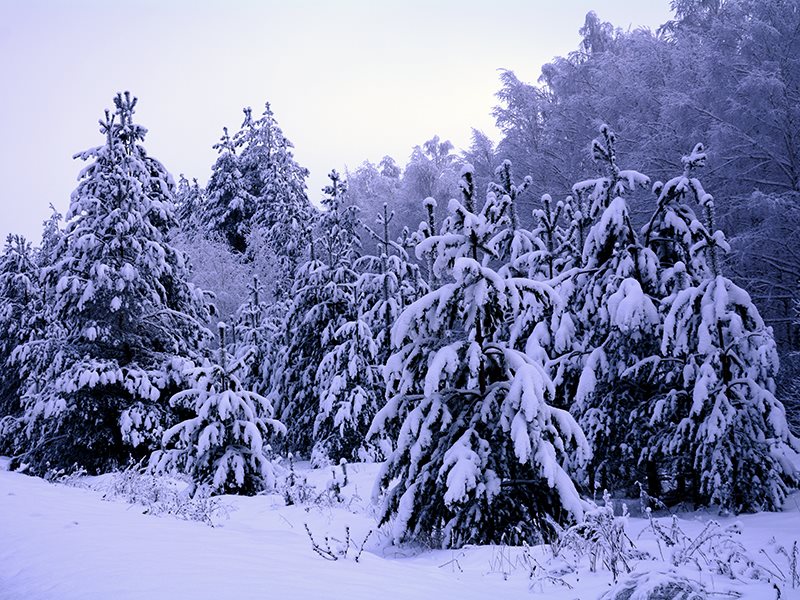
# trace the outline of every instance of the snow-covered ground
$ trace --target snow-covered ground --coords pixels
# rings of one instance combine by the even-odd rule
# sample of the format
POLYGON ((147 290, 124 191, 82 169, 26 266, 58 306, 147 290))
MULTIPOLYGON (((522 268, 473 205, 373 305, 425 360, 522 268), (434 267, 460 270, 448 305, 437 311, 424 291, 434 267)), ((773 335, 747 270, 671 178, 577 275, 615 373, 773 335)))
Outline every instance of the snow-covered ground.
MULTIPOLYGON (((578 559, 578 570, 550 580, 530 575, 533 564, 549 565, 556 576, 571 560, 553 560, 547 548, 470 547, 459 551, 421 550, 391 546, 376 524, 369 497, 377 469, 376 465, 349 465, 349 484, 341 493, 342 502, 329 494, 316 504, 286 506, 281 496, 223 497, 221 501, 229 510, 227 515, 217 514, 215 527, 166 515, 143 514, 146 508, 121 499, 105 500, 114 477, 82 478, 69 485, 53 483, 0 469, 0 599, 177 599, 274 598, 421 599, 549 598, 594 600, 611 587, 612 575, 606 570, 590 571, 588 558, 578 559), (342 547, 347 526, 353 543, 346 558, 328 561, 312 550, 305 524, 319 543, 329 534, 334 554, 342 547), (356 562, 357 548, 372 529, 364 552, 356 562)), ((785 513, 720 518, 713 514, 684 514, 677 523, 694 540, 714 517, 723 529, 738 522, 741 534, 732 534, 754 563, 748 566, 732 559, 737 580, 708 565, 708 547, 693 556, 704 571, 687 562, 679 572, 702 582, 710 592, 741 594, 742 598, 764 600, 778 595, 771 583, 752 579, 767 571, 789 578, 789 560, 778 550, 781 545, 791 554, 792 543, 800 537, 800 499, 791 496, 785 513)), ((675 548, 659 547, 646 519, 629 517, 625 529, 639 551, 668 558, 675 548)), ((301 471, 320 495, 333 475, 331 469, 301 471)), ((645 559, 631 562, 636 571, 668 570, 668 563, 645 559)), ((800 597, 800 588, 783 585, 783 599, 800 597)), ((725 538, 719 536, 709 542, 719 550, 725 538)), ((673 520, 665 517, 658 521, 669 528, 673 520)))

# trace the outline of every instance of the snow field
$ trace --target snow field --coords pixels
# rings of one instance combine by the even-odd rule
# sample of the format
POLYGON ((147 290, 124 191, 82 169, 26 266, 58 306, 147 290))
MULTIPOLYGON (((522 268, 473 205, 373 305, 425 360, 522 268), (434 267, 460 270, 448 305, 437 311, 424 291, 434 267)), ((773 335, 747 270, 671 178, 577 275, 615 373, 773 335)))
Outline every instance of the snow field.
MULTIPOLYGON (((349 484, 341 490, 342 502, 324 500, 315 504, 286 506, 281 495, 222 496, 229 515, 218 517, 216 527, 166 516, 142 514, 147 508, 120 500, 103 501, 112 476, 80 478, 75 487, 0 470, 0 600, 148 599, 290 598, 407 599, 434 598, 468 600, 495 597, 593 600, 609 589, 613 578, 605 569, 591 574, 585 561, 577 571, 560 577, 571 589, 553 580, 529 577, 531 560, 546 565, 551 554, 546 548, 472 547, 451 551, 390 546, 387 534, 376 527, 373 508, 369 500, 378 464, 348 465, 349 484), (346 559, 327 561, 313 551, 304 524, 321 546, 326 535, 334 552, 342 547, 347 526, 353 543, 346 559), (358 562, 353 558, 370 529, 372 533, 358 562)), ((759 564, 788 573, 788 561, 776 553, 777 544, 789 549, 800 536, 800 494, 790 496, 786 512, 722 517, 707 512, 681 515, 680 526, 689 536, 697 536, 713 517, 724 527, 740 522, 741 544, 759 564)), ((679 572, 720 594, 736 592, 746 599, 759 600, 776 597, 771 583, 735 579, 682 565, 679 572)), ((660 550, 644 519, 630 517, 625 529, 638 548, 657 558, 660 550)), ((310 470, 307 465, 298 465, 298 476, 305 476, 316 494, 324 494, 331 477, 331 468, 310 470)), ((669 564, 653 560, 636 561, 634 571, 669 571, 669 564)), ((783 598, 800 597, 800 590, 786 587, 783 598)), ((667 527, 672 521, 666 517, 658 520, 667 527)), ((550 561, 551 574, 559 563, 550 561)))

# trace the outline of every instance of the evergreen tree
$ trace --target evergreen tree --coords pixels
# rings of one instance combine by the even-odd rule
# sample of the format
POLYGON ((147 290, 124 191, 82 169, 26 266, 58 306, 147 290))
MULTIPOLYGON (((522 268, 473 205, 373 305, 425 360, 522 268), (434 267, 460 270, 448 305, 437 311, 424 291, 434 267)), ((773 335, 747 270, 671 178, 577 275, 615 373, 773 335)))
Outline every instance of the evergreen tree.
POLYGON ((29 242, 22 236, 9 234, 0 261, 0 453, 15 454, 20 443, 22 407, 20 398, 23 381, 19 366, 14 359, 14 352, 17 347, 38 338, 43 327, 43 298, 39 281, 39 270, 34 252, 29 242))
POLYGON ((246 249, 246 239, 251 227, 251 222, 256 211, 257 198, 249 188, 248 182, 242 172, 242 158, 236 155, 236 148, 228 133, 227 128, 223 128, 223 135, 214 147, 220 155, 212 168, 212 174, 205 191, 206 199, 202 204, 201 216, 204 228, 220 234, 235 252, 243 253, 246 249))
POLYGON ((175 394, 169 402, 180 414, 189 415, 186 419, 166 430, 163 435, 163 449, 153 453, 150 459, 150 467, 157 472, 178 472, 188 475, 195 486, 208 486, 213 494, 232 493, 250 495, 275 486, 275 478, 268 441, 273 435, 286 432, 284 426, 273 418, 273 407, 266 398, 245 388, 238 375, 246 367, 243 361, 234 359, 226 350, 225 323, 219 323, 220 342, 216 360, 191 369, 188 376, 191 387, 175 394))
MULTIPOLYGON (((314 427, 320 408, 320 400, 330 383, 327 379, 317 379, 317 373, 324 356, 336 346, 335 334, 341 326, 356 317, 355 284, 357 277, 353 264, 357 257, 360 244, 356 229, 357 223, 356 206, 342 206, 345 187, 338 174, 334 171, 330 173, 331 184, 324 189, 326 210, 320 217, 318 228, 319 234, 311 248, 311 259, 302 265, 297 271, 292 292, 292 300, 285 319, 278 354, 272 368, 272 395, 278 407, 281 421, 288 425, 286 443, 289 450, 305 454, 311 454, 317 440, 314 427)), ((320 456, 326 454, 329 450, 322 443, 316 448, 320 456)), ((327 439, 329 435, 318 428, 318 434, 327 439)))
POLYGON ((497 232, 497 220, 503 211, 490 199, 477 214, 453 199, 443 233, 420 243, 418 254, 435 247, 437 273, 448 280, 406 308, 391 332, 395 350, 388 363, 388 401, 372 424, 370 435, 399 431, 395 450, 382 468, 375 492, 386 491, 382 509, 382 522, 391 521, 394 540, 428 537, 445 546, 457 547, 467 543, 515 543, 541 539, 551 533, 550 519, 562 523, 582 517, 583 505, 570 478, 562 467, 568 456, 580 463, 580 454, 589 452, 582 433, 568 413, 548 406, 555 390, 543 363, 514 348, 514 342, 532 328, 553 299, 551 287, 523 278, 503 278, 483 263, 489 256, 489 242, 497 232))
MULTIPOLYGON (((705 213, 705 228, 694 228, 702 239, 690 248, 692 262, 696 267, 694 277, 680 276, 669 301, 661 350, 665 356, 683 366, 675 371, 678 387, 664 396, 655 408, 653 418, 659 432, 658 450, 674 461, 679 495, 701 504, 718 503, 722 508, 737 511, 780 510, 790 485, 800 482, 800 441, 789 432, 783 406, 774 396, 778 359, 774 340, 746 291, 723 275, 720 251, 729 251, 724 236, 714 225, 714 198, 706 192, 691 172, 705 163, 706 156, 702 145, 697 145, 690 156, 684 158, 685 175, 667 184, 662 193, 684 202, 690 193, 705 213)), ((688 207, 675 213, 688 214, 688 207)))
MULTIPOLYGON (((420 248, 419 244, 423 241, 437 234, 436 212, 437 202, 433 197, 427 197, 423 202, 423 207, 425 210, 425 219, 419 222, 417 229, 412 235, 412 241, 415 245, 415 247, 420 248)), ((425 281, 430 288, 435 288, 438 284, 437 278, 434 271, 434 255, 433 250, 429 248, 417 254, 417 258, 425 261, 425 281)))
POLYGON ((303 260, 308 244, 307 229, 316 211, 307 198, 305 181, 309 171, 296 163, 292 152, 293 144, 286 138, 277 123, 269 103, 265 103, 265 109, 260 118, 254 119, 250 108, 244 108, 245 118, 242 127, 235 137, 235 144, 240 150, 240 163, 247 191, 256 201, 251 219, 251 229, 260 228, 264 230, 271 251, 281 262, 282 275, 276 280, 277 296, 282 298, 291 288, 291 280, 298 265, 303 260))
MULTIPOLYGON (((532 254, 535 249, 539 249, 542 242, 528 230, 522 227, 518 214, 518 208, 521 197, 530 184, 531 178, 527 176, 519 186, 514 181, 512 164, 509 160, 505 160, 495 171, 496 181, 490 182, 488 188, 493 203, 504 208, 502 219, 498 218, 498 234, 489 242, 493 253, 500 260, 506 263, 501 272, 507 272, 511 276, 529 276, 526 269, 520 270, 520 258, 532 254)), ((475 192, 472 182, 474 175, 472 165, 465 165, 462 169, 462 197, 466 205, 474 202, 475 192)))
MULTIPOLYGON (((607 176, 577 184, 578 191, 589 189, 590 212, 597 219, 588 233, 583 250, 582 269, 576 271, 572 296, 568 301, 577 328, 574 349, 580 374, 571 410, 578 420, 593 448, 593 457, 587 468, 590 486, 629 492, 635 482, 645 479, 638 470, 640 456, 649 436, 645 407, 654 390, 646 366, 657 353, 660 336, 660 321, 657 308, 658 278, 658 259, 649 249, 642 247, 633 228, 623 192, 648 183, 647 177, 637 172, 620 170, 616 163, 615 135, 606 125, 601 128, 602 139, 593 141, 594 158, 606 164, 607 176)), ((652 466, 646 476, 651 492, 658 493, 658 478, 652 466)))
POLYGON ((269 375, 270 379, 270 393, 268 397, 275 407, 279 419, 288 426, 282 449, 309 455, 313 445, 313 426, 319 407, 316 382, 316 372, 322 357, 322 334, 329 321, 328 305, 325 301, 324 288, 328 280, 328 271, 325 265, 317 259, 312 245, 311 259, 300 265, 295 275, 290 302, 285 306, 286 312, 280 328, 280 333, 275 342, 269 375))
POLYGON ((424 286, 417 267, 409 262, 402 238, 397 243, 389 238, 389 228, 393 215, 384 203, 383 213, 377 218, 380 232, 367 228, 378 246, 380 256, 366 255, 359 258, 353 263, 357 271, 361 271, 353 286, 348 302, 353 304, 353 317, 333 333, 333 347, 322 359, 317 375, 320 392, 320 411, 315 422, 315 438, 329 449, 330 458, 336 460, 342 458, 372 459, 380 457, 381 451, 366 441, 366 433, 378 409, 382 406, 385 388, 382 371, 391 351, 390 331, 401 311, 418 297, 424 286))
POLYGON ((277 332, 277 326, 271 306, 267 303, 265 290, 257 274, 248 286, 249 296, 247 300, 237 311, 232 338, 229 342, 229 349, 236 358, 247 363, 250 367, 241 376, 243 386, 247 389, 261 393, 266 393, 268 388, 268 362, 270 349, 277 332))
POLYGON ((173 204, 174 185, 167 171, 140 146, 147 130, 133 121, 136 99, 126 92, 115 97, 115 111, 100 122, 106 143, 76 156, 92 162, 81 173, 80 183, 73 193, 65 231, 53 251, 52 264, 43 270, 48 306, 48 326, 42 338, 20 346, 16 355, 27 376, 24 396, 26 452, 20 459, 39 474, 50 468, 70 468, 76 464, 95 472, 126 462, 130 454, 149 451, 165 420, 163 403, 158 402, 163 391, 176 384, 183 359, 195 355, 205 334, 206 305, 202 293, 187 283, 188 269, 185 256, 167 243, 167 231, 174 225, 173 204))
POLYGON ((391 352, 391 328, 404 308, 427 291, 427 283, 423 280, 419 266, 411 261, 406 248, 414 244, 406 229, 396 241, 390 238, 390 224, 395 214, 388 211, 388 206, 384 203, 383 212, 378 214, 376 230, 366 227, 372 238, 377 244, 378 253, 374 255, 366 254, 358 259, 355 265, 360 274, 356 284, 356 293, 359 310, 374 333, 375 340, 378 345, 377 364, 384 365, 391 352))
POLYGON ((383 390, 381 373, 377 363, 378 346, 374 338, 373 333, 362 314, 359 313, 328 335, 331 348, 323 357, 315 374, 319 396, 319 409, 314 422, 313 432, 317 453, 323 453, 336 463, 341 459, 354 460, 367 460, 379 457, 377 450, 367 443, 366 434, 379 406, 383 390))
POLYGON ((176 191, 176 219, 181 230, 185 233, 194 233, 201 230, 205 230, 208 224, 202 222, 202 216, 205 209, 205 191, 198 184, 197 179, 193 179, 191 183, 181 174, 176 191))

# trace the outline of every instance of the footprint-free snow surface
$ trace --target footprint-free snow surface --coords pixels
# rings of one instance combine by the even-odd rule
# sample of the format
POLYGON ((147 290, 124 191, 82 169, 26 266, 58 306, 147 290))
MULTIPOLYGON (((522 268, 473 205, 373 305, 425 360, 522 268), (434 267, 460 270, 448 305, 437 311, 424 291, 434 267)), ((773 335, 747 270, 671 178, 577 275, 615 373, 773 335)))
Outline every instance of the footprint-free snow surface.
MULTIPOLYGON (((221 498, 229 514, 216 516, 215 526, 165 515, 142 514, 148 509, 117 497, 108 501, 112 477, 84 478, 67 485, 0 470, 0 598, 5 599, 235 599, 302 598, 349 599, 472 599, 501 598, 596 599, 611 587, 612 575, 605 569, 590 572, 588 559, 574 559, 572 569, 559 564, 545 548, 472 547, 457 551, 426 550, 392 546, 377 526, 369 498, 377 467, 373 465, 352 465, 348 467, 349 483, 338 496, 324 492, 332 470, 304 470, 317 501, 287 507, 281 495, 221 498), (327 534, 334 556, 344 547, 346 526, 350 531, 351 547, 346 557, 329 561, 313 551, 305 525, 321 545, 327 534), (542 577, 545 570, 531 567, 536 562, 553 567, 556 578, 542 577), (371 529, 365 550, 356 562, 357 549, 371 529)), ((789 562, 779 549, 791 550, 792 541, 800 538, 800 518, 794 497, 787 512, 717 519, 724 528, 738 521, 742 549, 777 576, 789 577, 789 562)), ((700 581, 710 592, 736 592, 752 599, 776 598, 775 588, 761 576, 736 565, 733 580, 698 555, 699 567, 688 563, 677 567, 681 574, 700 581)), ((646 519, 629 517, 625 528, 637 548, 653 556, 632 563, 633 570, 655 572, 674 569, 664 547, 660 549, 646 519)), ((716 515, 692 514, 679 519, 682 530, 696 537, 716 515)), ((783 598, 800 597, 800 588, 793 589, 787 580, 783 598)))

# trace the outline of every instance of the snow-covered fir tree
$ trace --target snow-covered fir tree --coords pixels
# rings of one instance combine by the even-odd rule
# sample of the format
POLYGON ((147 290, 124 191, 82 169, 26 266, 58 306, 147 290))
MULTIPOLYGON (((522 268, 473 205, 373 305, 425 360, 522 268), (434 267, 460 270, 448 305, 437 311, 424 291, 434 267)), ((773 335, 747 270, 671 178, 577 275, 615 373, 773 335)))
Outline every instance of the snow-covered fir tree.
POLYGON ((376 229, 366 227, 377 246, 377 254, 364 254, 355 263, 359 276, 356 285, 356 293, 359 309, 372 330, 378 347, 377 362, 382 366, 391 354, 391 328, 401 312, 409 304, 428 291, 428 287, 417 264, 412 262, 408 254, 408 248, 414 245, 411 235, 404 229, 397 240, 390 239, 389 227, 394 215, 384 202, 383 212, 378 214, 376 229))
MULTIPOLYGON (((317 378, 317 372, 324 356, 336 346, 335 334, 341 326, 356 317, 355 284, 357 277, 354 267, 360 244, 356 229, 358 223, 356 207, 343 205, 344 184, 334 170, 330 175, 331 185, 324 187, 326 211, 322 213, 317 226, 317 236, 311 246, 310 259, 298 269, 276 356, 272 366, 271 391, 282 422, 287 424, 286 446, 289 450, 307 455, 313 451, 317 441, 314 424, 320 409, 320 398, 330 381, 317 378)), ((316 447, 317 455, 324 456, 327 451, 323 443, 316 447)), ((329 433, 317 428, 316 432, 322 438, 328 439, 329 433)))
POLYGON ((205 190, 201 188, 196 178, 189 182, 185 175, 180 175, 175 195, 175 209, 178 226, 184 233, 193 234, 199 231, 205 230, 210 224, 202 222, 203 212, 205 208, 205 190))
POLYGON ((403 241, 394 241, 389 236, 389 228, 393 215, 384 203, 383 212, 378 215, 377 231, 369 228, 370 235, 377 243, 379 256, 365 254, 354 262, 355 269, 360 272, 352 287, 344 291, 353 295, 346 300, 355 306, 352 318, 338 328, 333 334, 333 347, 322 359, 317 375, 320 397, 320 410, 315 423, 315 439, 328 448, 329 457, 334 460, 345 458, 375 459, 381 456, 382 450, 367 442, 366 433, 377 411, 383 404, 385 389, 383 367, 391 352, 390 330, 403 309, 421 295, 420 291, 426 287, 417 266, 409 262, 403 241))
POLYGON ((26 447, 20 461, 39 474, 50 468, 70 468, 76 464, 94 472, 127 462, 129 455, 149 452, 165 421, 165 403, 161 394, 176 383, 183 360, 196 354, 205 335, 206 305, 202 293, 187 283, 188 271, 185 256, 168 244, 167 231, 174 225, 173 208, 174 183, 162 164, 148 156, 141 144, 147 130, 133 121, 136 99, 126 92, 114 98, 115 110, 100 121, 106 144, 76 155, 89 162, 72 197, 64 231, 53 251, 52 262, 44 271, 48 326, 42 338, 20 346, 16 353, 27 374, 23 398, 26 447))
POLYGON ((554 299, 551 287, 525 278, 504 278, 485 264, 489 241, 497 234, 497 220, 501 213, 491 196, 479 213, 452 199, 443 233, 423 241, 416 250, 419 256, 435 248, 435 268, 443 283, 405 309, 391 332, 395 351, 387 363, 388 401, 371 425, 370 436, 397 430, 396 448, 382 468, 374 495, 383 494, 382 521, 391 523, 394 541, 426 538, 444 546, 457 547, 467 543, 516 543, 547 538, 551 532, 550 519, 563 523, 582 518, 583 504, 571 479, 562 466, 568 459, 579 463, 590 450, 575 420, 567 412, 549 406, 555 390, 543 362, 514 348, 515 339, 532 328, 554 299))
POLYGON ((162 440, 163 448, 154 452, 150 458, 150 468, 157 472, 188 474, 196 492, 203 485, 213 494, 234 493, 249 495, 275 487, 275 477, 269 440, 285 432, 284 426, 275 418, 272 405, 264 396, 245 388, 240 378, 241 373, 246 372, 248 355, 239 361, 228 353, 225 335, 226 325, 219 323, 219 347, 214 361, 205 361, 202 365, 189 370, 187 377, 191 387, 173 395, 169 402, 179 415, 186 415, 185 419, 165 431, 162 440))
MULTIPOLYGON (((800 482, 800 442, 789 431, 783 406, 774 396, 778 359, 774 339, 748 294, 723 274, 721 253, 729 251, 723 232, 716 229, 714 218, 714 200, 692 172, 705 164, 706 156, 702 145, 697 145, 689 156, 684 158, 685 173, 664 186, 662 196, 685 203, 691 195, 705 214, 705 227, 677 222, 676 230, 699 234, 701 240, 689 248, 693 274, 680 274, 680 265, 674 291, 669 298, 661 348, 665 358, 678 361, 673 389, 657 403, 652 417, 658 432, 658 450, 672 462, 679 495, 700 504, 717 504, 732 511, 775 510, 781 509, 789 487, 800 482)), ((676 215, 690 215, 690 208, 686 206, 675 211, 676 215)))
POLYGON ((570 265, 570 255, 571 251, 568 230, 562 227, 561 219, 565 206, 563 202, 554 202, 550 194, 544 194, 541 198, 541 207, 533 210, 534 226, 532 232, 534 239, 538 240, 537 248, 525 258, 527 272, 532 278, 552 281, 570 265))
POLYGON ((246 389, 262 393, 267 393, 269 383, 268 366, 271 349, 279 328, 272 306, 267 302, 266 291, 258 276, 254 275, 248 287, 249 296, 246 302, 238 309, 228 342, 228 347, 235 358, 243 361, 249 366, 240 376, 242 384, 246 389))
POLYGON ((653 252, 641 245, 631 222, 624 193, 649 183, 645 176, 635 171, 620 170, 616 163, 615 135, 606 125, 601 128, 602 138, 593 141, 593 155, 607 170, 606 176, 576 184, 576 193, 586 194, 590 204, 590 212, 596 219, 585 240, 581 268, 575 271, 572 293, 567 302, 576 329, 572 352, 567 358, 580 374, 571 408, 593 448, 593 457, 587 468, 588 484, 593 488, 630 491, 635 482, 647 479, 650 491, 658 492, 658 478, 652 466, 646 475, 640 472, 640 457, 649 435, 645 408, 654 391, 650 375, 646 367, 658 352, 660 333, 660 320, 657 308, 658 276, 658 261, 653 252))
MULTIPOLYGON (((531 255, 543 243, 521 224, 518 213, 518 207, 521 196, 529 186, 531 178, 527 176, 519 185, 514 182, 513 168, 510 161, 506 160, 495 171, 495 181, 491 181, 488 186, 491 201, 503 214, 497 216, 498 232, 490 242, 492 254, 504 264, 500 270, 503 275, 515 276, 519 275, 527 277, 529 274, 525 264, 520 262, 522 257, 531 255)), ((473 203, 476 195, 472 182, 473 176, 473 165, 467 164, 462 167, 462 198, 465 205, 473 203)))
POLYGON ((204 231, 215 232, 222 236, 234 251, 242 253, 246 250, 246 239, 251 227, 251 222, 256 210, 257 199, 251 191, 242 172, 242 158, 236 154, 236 147, 225 127, 222 136, 214 148, 220 153, 212 169, 212 173, 205 191, 205 201, 201 204, 200 219, 204 231))
POLYGON ((17 347, 40 337, 43 327, 43 297, 39 280, 39 270, 34 249, 23 236, 8 234, 0 261, 0 453, 12 455, 16 453, 21 442, 20 437, 22 425, 22 406, 19 399, 23 382, 20 366, 14 359, 14 352, 17 347))
MULTIPOLYGON (((416 231, 412 233, 412 240, 414 244, 418 244, 424 240, 437 234, 436 212, 437 202, 433 197, 427 197, 423 202, 423 207, 425 211, 425 218, 419 224, 416 231)), ((438 283, 434 270, 434 254, 432 250, 426 250, 419 258, 424 261, 425 269, 425 280, 429 287, 433 288, 437 287, 438 283)))
POLYGON ((291 300, 285 307, 286 311, 273 347, 269 371, 270 385, 269 399, 275 407, 280 420, 287 425, 287 434, 280 448, 309 455, 313 445, 313 426, 318 410, 319 404, 316 392, 316 372, 322 357, 322 334, 328 322, 324 291, 328 278, 327 266, 317 259, 312 245, 311 257, 297 269, 291 293, 291 300))
POLYGON ((291 288, 291 280, 298 265, 304 260, 309 242, 308 227, 316 211, 307 197, 305 181, 309 172, 295 161, 292 150, 293 144, 287 139, 278 125, 269 103, 265 103, 263 114, 255 120, 249 107, 244 109, 245 118, 241 128, 235 137, 235 144, 240 150, 240 164, 247 191, 256 201, 250 229, 263 228, 271 251, 281 264, 282 275, 276 281, 276 296, 283 297, 291 288))
POLYGON ((378 458, 380 454, 366 442, 366 434, 383 397, 383 380, 381 370, 377 363, 378 346, 372 331, 360 312, 330 333, 328 342, 332 347, 321 359, 316 375, 319 398, 319 409, 313 425, 313 433, 317 453, 324 454, 335 463, 341 460, 368 460, 378 458))

